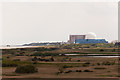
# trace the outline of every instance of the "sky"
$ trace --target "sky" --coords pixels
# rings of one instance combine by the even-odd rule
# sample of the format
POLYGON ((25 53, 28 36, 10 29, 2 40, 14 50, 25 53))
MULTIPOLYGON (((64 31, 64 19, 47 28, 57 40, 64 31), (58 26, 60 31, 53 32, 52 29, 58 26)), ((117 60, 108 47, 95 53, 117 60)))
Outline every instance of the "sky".
POLYGON ((1 3, 1 13, 2 17, 0 21, 3 24, 1 25, 2 43, 0 40, 0 44, 5 45, 9 44, 11 45, 15 45, 28 43, 37 42, 51 42, 56 41, 54 42, 61 41, 66 41, 69 39, 69 35, 82 35, 91 32, 95 33, 97 36, 97 38, 105 39, 109 41, 116 40, 118 39, 118 9, 117 2, 4 2, 6 3, 1 3))

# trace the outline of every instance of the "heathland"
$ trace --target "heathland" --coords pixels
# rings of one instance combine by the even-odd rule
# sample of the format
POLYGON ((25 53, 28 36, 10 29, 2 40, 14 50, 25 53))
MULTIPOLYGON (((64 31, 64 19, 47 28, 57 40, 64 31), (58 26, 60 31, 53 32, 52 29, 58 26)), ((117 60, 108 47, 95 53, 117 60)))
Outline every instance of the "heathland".
POLYGON ((80 78, 84 77, 88 78, 93 77, 118 77, 118 64, 119 66, 118 59, 118 53, 119 51, 118 46, 119 44, 118 43, 114 44, 110 43, 106 44, 98 43, 100 44, 71 44, 53 45, 41 46, 28 48, 24 48, 6 49, 2 49, 2 71, 3 78, 80 78))

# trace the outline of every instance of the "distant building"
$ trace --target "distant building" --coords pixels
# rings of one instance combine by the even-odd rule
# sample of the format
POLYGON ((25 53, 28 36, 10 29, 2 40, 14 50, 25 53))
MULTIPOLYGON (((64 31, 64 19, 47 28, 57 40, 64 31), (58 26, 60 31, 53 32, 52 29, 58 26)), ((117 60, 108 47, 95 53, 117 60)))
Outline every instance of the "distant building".
POLYGON ((110 43, 113 43, 114 44, 118 42, 118 40, 115 40, 110 43))
POLYGON ((73 43, 86 44, 92 43, 90 44, 99 43, 107 43, 109 42, 104 39, 98 39, 95 33, 91 32, 87 33, 89 34, 81 35, 70 35, 68 42, 67 41, 68 44, 73 43))
POLYGON ((83 44, 87 44, 100 43, 107 43, 109 42, 104 39, 77 39, 76 38, 75 43, 83 44))
POLYGON ((75 43, 75 40, 80 39, 85 39, 85 35, 70 35, 69 43, 75 43))

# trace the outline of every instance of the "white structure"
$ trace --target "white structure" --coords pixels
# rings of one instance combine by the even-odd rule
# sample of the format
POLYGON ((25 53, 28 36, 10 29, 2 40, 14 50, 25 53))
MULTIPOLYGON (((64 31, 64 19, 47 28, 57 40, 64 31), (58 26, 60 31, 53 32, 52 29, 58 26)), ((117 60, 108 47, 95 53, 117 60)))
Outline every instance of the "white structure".
POLYGON ((86 34, 85 39, 96 39, 96 34, 92 32, 88 32, 90 33, 86 34))
POLYGON ((118 42, 118 40, 115 40, 110 43, 113 43, 114 44, 118 42))

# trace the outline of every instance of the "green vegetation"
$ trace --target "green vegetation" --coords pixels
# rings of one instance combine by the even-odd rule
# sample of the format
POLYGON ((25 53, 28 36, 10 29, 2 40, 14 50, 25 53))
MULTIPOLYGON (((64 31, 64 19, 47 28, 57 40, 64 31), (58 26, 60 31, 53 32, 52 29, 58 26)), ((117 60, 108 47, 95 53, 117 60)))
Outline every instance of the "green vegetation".
POLYGON ((92 71, 87 69, 85 70, 83 71, 85 72, 94 72, 92 71))
POLYGON ((28 64, 32 64, 32 62, 19 61, 15 61, 7 60, 3 60, 2 63, 2 67, 15 67, 19 65, 28 64))
POLYGON ((76 70, 76 72, 82 72, 82 70, 76 70))
POLYGON ((69 49, 76 48, 74 49, 83 48, 114 48, 118 47, 116 43, 115 45, 111 43, 106 44, 104 43, 98 43, 96 44, 66 44, 60 45, 60 48, 69 49))
POLYGON ((38 72, 38 70, 35 66, 31 65, 21 65, 23 66, 18 66, 15 71, 17 73, 34 73, 38 72))
POLYGON ((81 67, 88 67, 90 65, 85 63, 81 65, 83 66, 81 67))
POLYGON ((107 69, 104 67, 95 67, 97 68, 93 68, 96 69, 107 69))
POLYGON ((31 55, 29 56, 58 56, 60 54, 58 53, 46 53, 36 52, 31 55))
POLYGON ((20 61, 20 59, 15 59, 12 61, 20 61))
POLYGON ((97 65, 102 65, 99 63, 97 63, 97 65))
MULTIPOLYGON (((61 54, 61 55, 68 54, 101 54, 99 53, 106 54, 113 54, 118 53, 119 49, 118 51, 117 44, 107 43, 109 44, 98 43, 100 44, 66 44, 60 45, 56 47, 57 46, 51 47, 42 47, 28 48, 12 49, 3 49, 2 52, 4 54, 9 54, 17 56, 59 56, 61 54), (69 51, 66 51, 62 50, 62 49, 66 49, 69 51), (63 51, 61 53, 61 50, 63 51)), ((9 58, 9 57, 10 56, 6 57, 9 58)))
MULTIPOLYGON (((3 74, 5 74, 5 76, 10 76, 14 77, 17 73, 32 73, 39 72, 37 78, 38 77, 42 77, 44 76, 43 74, 45 74, 45 78, 46 76, 50 76, 52 75, 53 77, 59 75, 59 73, 61 77, 63 76, 65 77, 69 75, 68 73, 70 73, 70 77, 74 77, 74 75, 78 77, 84 76, 85 78, 88 73, 86 72, 93 72, 93 75, 89 74, 88 77, 91 75, 92 77, 96 77, 98 75, 105 75, 106 73, 109 75, 113 75, 111 74, 115 73, 116 66, 118 65, 117 61, 118 59, 109 57, 111 58, 101 57, 102 58, 94 57, 90 57, 96 55, 97 56, 98 54, 103 55, 103 54, 107 56, 108 55, 117 55, 119 50, 118 51, 117 44, 116 45, 108 43, 109 44, 103 44, 99 43, 101 44, 66 44, 54 46, 46 46, 29 48, 13 49, 3 49, 2 61, 3 71, 6 70, 3 74), (108 67, 112 67, 112 69, 106 68, 108 67), (10 73, 5 73, 9 70, 10 73), (80 54, 78 55, 72 55, 73 54, 80 54), (86 74, 85 76, 82 74, 86 74), (72 54, 71 55, 67 55, 70 54, 72 54), (97 75, 95 74, 98 73, 97 75), (42 76, 40 75, 42 74, 42 76), (84 57, 85 56, 87 57, 84 57)), ((19 74, 21 78, 23 74, 19 74)), ((29 74, 32 75, 36 75, 38 74, 29 74)), ((29 76, 28 74, 27 77, 29 76)))
POLYGON ((63 68, 70 68, 74 66, 64 65, 63 68))
POLYGON ((54 58, 52 57, 48 59, 42 58, 37 58, 36 55, 33 59, 32 57, 32 61, 43 61, 47 62, 50 61, 50 62, 54 61, 54 58))
POLYGON ((74 72, 71 70, 69 70, 64 73, 67 73, 74 72))
POLYGON ((113 77, 115 75, 97 75, 100 77, 113 77))
POLYGON ((2 63, 2 67, 14 67, 19 66, 17 64, 13 63, 2 63))
POLYGON ((112 62, 106 61, 108 62, 103 62, 102 65, 114 65, 115 63, 116 62, 112 62))

